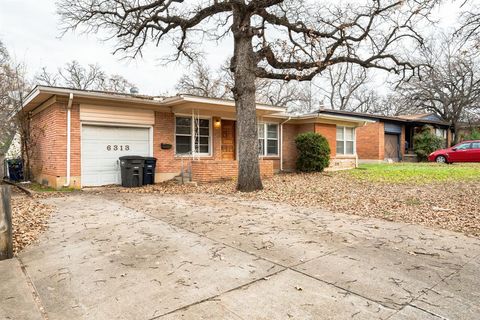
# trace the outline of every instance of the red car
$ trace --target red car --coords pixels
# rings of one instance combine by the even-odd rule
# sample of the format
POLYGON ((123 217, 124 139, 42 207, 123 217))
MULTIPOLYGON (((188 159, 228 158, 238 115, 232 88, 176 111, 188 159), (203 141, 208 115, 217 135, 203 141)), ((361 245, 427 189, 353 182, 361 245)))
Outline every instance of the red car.
POLYGON ((438 163, 443 163, 466 162, 480 162, 480 140, 472 140, 468 141, 464 141, 452 147, 445 149, 438 150, 430 154, 428 158, 429 161, 434 161, 438 163))

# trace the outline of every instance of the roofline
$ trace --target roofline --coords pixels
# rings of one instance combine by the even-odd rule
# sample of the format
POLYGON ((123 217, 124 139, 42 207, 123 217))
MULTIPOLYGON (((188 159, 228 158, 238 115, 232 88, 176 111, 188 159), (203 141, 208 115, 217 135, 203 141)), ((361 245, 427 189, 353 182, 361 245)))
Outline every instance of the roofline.
POLYGON ((303 115, 293 116, 292 119, 303 120, 314 119, 319 118, 333 120, 344 120, 358 122, 374 123, 375 121, 370 119, 358 117, 354 117, 342 115, 328 115, 320 113, 319 113, 315 115, 303 115))
POLYGON ((160 100, 155 100, 153 96, 151 99, 142 98, 127 94, 111 92, 93 91, 77 89, 66 88, 60 87, 54 87, 38 85, 28 93, 23 104, 22 109, 32 101, 36 96, 42 92, 53 95, 57 95, 68 96, 71 92, 77 97, 89 98, 108 99, 112 99, 112 97, 118 100, 128 102, 140 102, 144 104, 159 105, 160 100))
POLYGON ((451 126, 447 122, 441 121, 428 120, 416 119, 407 119, 394 116, 387 116, 372 114, 354 112, 348 111, 344 111, 328 109, 321 109, 317 112, 321 113, 334 114, 338 114, 347 115, 353 117, 374 119, 387 121, 405 123, 415 123, 415 122, 427 124, 434 124, 446 126, 451 126))
MULTIPOLYGON (((214 104, 235 107, 235 100, 204 97, 184 94, 160 99, 152 96, 145 97, 128 94, 104 91, 87 90, 58 87, 54 87, 38 85, 28 93, 23 104, 22 108, 26 106, 41 92, 53 95, 59 95, 68 96, 71 92, 78 98, 94 98, 106 100, 114 100, 126 102, 135 102, 152 105, 161 106, 170 106, 185 102, 192 102, 208 104, 214 104)), ((285 111, 285 108, 266 104, 257 103, 256 106, 257 109, 275 112, 281 112, 285 111)))
MULTIPOLYGON (((186 94, 180 94, 175 96, 166 98, 161 102, 165 105, 174 105, 183 102, 193 102, 209 104, 220 104, 234 107, 236 105, 234 100, 208 97, 203 97, 186 94)), ((263 110, 280 112, 285 111, 285 107, 280 107, 268 104, 256 103, 256 108, 263 110)))

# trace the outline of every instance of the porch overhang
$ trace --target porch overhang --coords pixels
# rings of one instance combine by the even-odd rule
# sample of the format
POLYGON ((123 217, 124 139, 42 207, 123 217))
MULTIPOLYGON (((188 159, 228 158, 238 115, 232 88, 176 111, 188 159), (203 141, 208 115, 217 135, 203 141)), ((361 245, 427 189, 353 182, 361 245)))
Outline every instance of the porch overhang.
MULTIPOLYGON (((161 102, 162 105, 169 107, 173 113, 182 114, 191 114, 193 113, 208 116, 212 116, 230 118, 235 118, 236 110, 234 101, 232 100, 213 98, 200 97, 188 95, 178 95, 174 97, 167 98, 161 102)), ((266 104, 262 104, 256 103, 256 112, 259 117, 267 116, 286 111, 284 107, 278 107, 266 104)))
POLYGON ((347 125, 358 127, 363 126, 367 124, 377 122, 371 119, 365 118, 353 117, 342 115, 333 115, 329 114, 317 113, 318 114, 297 115, 279 114, 274 115, 271 117, 276 117, 281 119, 290 118, 289 123, 294 124, 319 123, 347 125))

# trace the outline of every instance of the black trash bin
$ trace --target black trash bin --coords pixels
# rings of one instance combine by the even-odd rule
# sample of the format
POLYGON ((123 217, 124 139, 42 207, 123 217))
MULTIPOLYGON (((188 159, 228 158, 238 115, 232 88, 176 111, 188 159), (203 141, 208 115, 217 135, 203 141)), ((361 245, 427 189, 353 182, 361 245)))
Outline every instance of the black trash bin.
POLYGON ((153 184, 155 183, 155 173, 156 163, 157 159, 153 157, 145 157, 144 169, 143 174, 143 183, 144 185, 153 184))
POLYGON ((10 159, 6 160, 7 164, 8 176, 9 180, 17 182, 19 181, 23 181, 24 180, 23 167, 23 160, 21 159, 10 159))
POLYGON ((144 161, 144 157, 138 156, 123 156, 119 158, 120 162, 122 186, 125 187, 139 187, 143 185, 143 175, 144 161))

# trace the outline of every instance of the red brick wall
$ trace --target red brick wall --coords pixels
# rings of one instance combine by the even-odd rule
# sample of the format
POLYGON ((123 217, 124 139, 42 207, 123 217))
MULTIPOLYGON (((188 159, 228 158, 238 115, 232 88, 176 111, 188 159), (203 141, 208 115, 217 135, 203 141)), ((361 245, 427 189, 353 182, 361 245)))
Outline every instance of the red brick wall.
MULTIPOLYGON (((32 137, 36 142, 32 145, 33 151, 31 162, 34 179, 40 182, 46 175, 52 178, 49 183, 54 184, 53 179, 66 177, 67 125, 67 119, 66 102, 58 102, 38 113, 33 116, 30 123, 32 130, 32 137)), ((80 177, 80 134, 79 105, 73 103, 71 113, 71 177, 80 177)), ((80 182, 72 178, 71 185, 80 184, 80 182)))
MULTIPOLYGON (((206 182, 217 181, 227 179, 232 179, 237 177, 238 169, 238 161, 220 160, 199 160, 191 162, 192 174, 192 181, 201 182, 206 182)), ((274 172, 274 160, 260 160, 260 172, 263 177, 269 177, 273 176, 274 172)))
POLYGON ((320 134, 324 136, 327 140, 331 149, 331 158, 334 158, 336 155, 336 125, 332 124, 322 124, 318 123, 314 124, 313 123, 303 124, 290 124, 286 123, 288 124, 284 124, 283 131, 283 169, 289 171, 295 170, 296 166, 297 152, 295 142, 296 135, 307 132, 315 132, 320 134))
POLYGON ((336 125, 334 124, 328 124, 316 123, 315 126, 315 132, 320 134, 324 136, 327 140, 329 144, 331 151, 330 157, 335 159, 336 153, 336 125))
POLYGON ((299 125, 289 124, 287 123, 283 125, 283 138, 282 149, 283 155, 282 153, 283 159, 283 170, 289 171, 293 171, 296 167, 297 151, 295 143, 295 139, 298 134, 299 125))
POLYGON ((372 160, 384 160, 384 122, 376 122, 374 123, 370 123, 362 127, 358 127, 356 130, 356 149, 359 159, 372 160))
MULTIPOLYGON (((153 142, 154 156, 157 160, 156 173, 179 173, 181 170, 183 158, 184 169, 187 170, 189 164, 192 160, 191 157, 176 157, 175 154, 174 138, 175 126, 174 113, 159 112, 155 112, 155 123, 153 129, 153 142), (173 148, 166 150, 161 149, 161 143, 171 144, 173 148)), ((212 120, 212 156, 200 158, 203 160, 221 160, 221 127, 216 128, 214 125, 216 119, 215 116, 212 120)))

